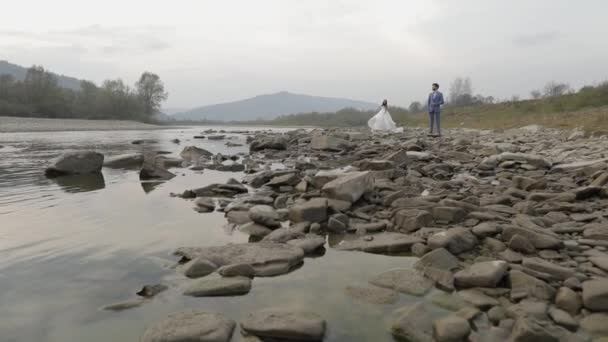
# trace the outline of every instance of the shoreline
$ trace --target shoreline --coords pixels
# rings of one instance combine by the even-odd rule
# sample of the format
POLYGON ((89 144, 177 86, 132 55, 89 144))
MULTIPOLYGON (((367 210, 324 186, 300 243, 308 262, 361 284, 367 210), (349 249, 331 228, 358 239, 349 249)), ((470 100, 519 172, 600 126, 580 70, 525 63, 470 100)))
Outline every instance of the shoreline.
POLYGON ((0 116, 0 133, 37 132, 83 131, 129 130, 156 130, 165 129, 178 128, 181 126, 164 126, 125 120, 99 120, 77 119, 61 119, 41 118, 19 117, 0 116))

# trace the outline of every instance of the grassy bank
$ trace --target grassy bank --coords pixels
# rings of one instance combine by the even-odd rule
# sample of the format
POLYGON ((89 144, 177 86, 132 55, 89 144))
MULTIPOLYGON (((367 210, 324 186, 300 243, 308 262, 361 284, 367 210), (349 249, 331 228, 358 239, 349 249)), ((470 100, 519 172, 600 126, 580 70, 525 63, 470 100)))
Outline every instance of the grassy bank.
MULTIPOLYGON (((573 111, 553 112, 530 112, 521 109, 512 104, 498 104, 456 108, 446 108, 442 114, 442 125, 447 128, 460 127, 483 129, 505 129, 535 124, 562 129, 581 128, 589 132, 608 131, 608 106, 593 108, 587 108, 573 111)), ((400 120, 400 124, 408 126, 428 126, 428 114, 424 113, 412 114, 404 120, 400 120)))

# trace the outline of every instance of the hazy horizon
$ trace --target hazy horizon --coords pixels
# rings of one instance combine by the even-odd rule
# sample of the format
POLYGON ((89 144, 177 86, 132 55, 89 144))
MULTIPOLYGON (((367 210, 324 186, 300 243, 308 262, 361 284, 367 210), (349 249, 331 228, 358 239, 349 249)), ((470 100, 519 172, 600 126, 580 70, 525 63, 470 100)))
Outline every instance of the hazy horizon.
POLYGON ((475 93, 507 99, 513 95, 528 97, 530 91, 552 80, 565 82, 576 88, 606 80, 605 71, 608 67, 608 47, 601 43, 608 30, 602 22, 608 3, 597 0, 575 3, 565 0, 513 1, 509 2, 472 0, 458 3, 445 0, 405 1, 382 0, 372 3, 360 0, 326 2, 314 0, 304 2, 291 0, 214 2, 210 1, 184 1, 177 5, 158 1, 130 2, 111 0, 97 3, 62 0, 51 2, 25 0, 10 4, 10 12, 28 13, 28 21, 17 15, 7 15, 0 24, 0 58, 22 66, 42 65, 54 72, 97 82, 110 78, 121 78, 132 84, 145 69, 159 74, 170 94, 164 108, 189 108, 284 91, 317 96, 346 98, 377 103, 386 98, 395 105, 407 106, 411 101, 424 99, 432 82, 439 82, 444 92, 455 77, 471 77, 475 93))

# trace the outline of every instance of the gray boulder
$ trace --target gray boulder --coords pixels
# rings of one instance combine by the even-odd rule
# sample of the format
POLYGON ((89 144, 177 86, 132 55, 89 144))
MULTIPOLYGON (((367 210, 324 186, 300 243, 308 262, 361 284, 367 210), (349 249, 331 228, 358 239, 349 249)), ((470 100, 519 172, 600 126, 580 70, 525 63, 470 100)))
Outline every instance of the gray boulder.
POLYGON ((399 296, 397 292, 393 290, 381 287, 375 286, 362 287, 360 286, 347 286, 345 291, 348 296, 357 300, 373 304, 393 304, 397 302, 399 298, 399 296))
POLYGON ((510 296, 513 301, 521 300, 525 298, 536 299, 546 301, 551 300, 555 294, 555 289, 543 281, 518 270, 511 270, 509 273, 509 280, 511 288, 510 296))
POLYGON ((148 327, 141 338, 141 342, 186 342, 190 341, 205 342, 226 342, 230 341, 236 324, 233 320, 228 319, 219 314, 196 311, 190 311, 170 315, 166 318, 148 327))
POLYGON ((327 199, 323 198, 314 198, 304 203, 297 204, 289 208, 289 219, 293 222, 307 222, 318 223, 323 222, 327 220, 328 203, 327 199))
POLYGON ((199 257, 210 261, 219 267, 228 265, 239 264, 248 264, 252 266, 255 271, 255 276, 272 276, 287 273, 296 266, 302 263, 304 253, 302 249, 288 244, 269 242, 261 242, 257 243, 231 244, 225 246, 196 248, 180 248, 175 253, 188 259, 194 259, 199 257))
POLYGON ((268 241, 284 243, 291 240, 304 238, 304 234, 296 230, 288 228, 279 228, 274 231, 263 238, 263 241, 268 241))
POLYGON ((247 294, 251 288, 251 278, 238 276, 236 277, 209 279, 205 278, 197 280, 188 286, 184 292, 184 295, 196 297, 217 296, 233 296, 247 294))
POLYGON ((324 185, 322 189, 323 194, 330 198, 340 200, 347 201, 353 203, 357 201, 363 194, 371 190, 373 185, 373 180, 369 171, 363 172, 353 172, 347 173, 324 185))
POLYGON ((383 233, 354 237, 350 237, 334 247, 339 250, 356 251, 362 251, 370 253, 394 253, 409 252, 414 244, 423 242, 420 238, 404 234, 389 232, 381 232, 383 233))
POLYGON ((45 170, 46 177, 56 177, 64 175, 100 173, 103 164, 104 158, 103 154, 91 151, 83 151, 81 152, 68 152, 61 155, 61 156, 54 160, 53 164, 45 170))
POLYGON ((451 228, 446 231, 434 234, 428 238, 427 243, 431 249, 444 248, 454 254, 458 254, 469 251, 475 247, 478 242, 476 237, 467 228, 451 228))
POLYGON ((282 226, 279 220, 279 215, 273 207, 266 205, 256 205, 249 209, 249 218, 254 222, 261 225, 271 228, 278 228, 282 226))
POLYGON ((348 141, 336 136, 330 135, 317 135, 312 136, 311 144, 310 145, 312 149, 318 150, 339 151, 350 148, 351 144, 348 141))
POLYGON ((184 160, 192 162, 196 162, 203 158, 204 159, 209 159, 213 157, 213 153, 210 152, 204 149, 194 146, 187 146, 181 151, 180 155, 184 160))
POLYGON ((435 340, 433 336, 433 318, 430 313, 426 303, 422 302, 409 305, 396 310, 392 313, 391 331, 394 336, 407 341, 424 342, 434 342, 435 340))
POLYGON ((216 265, 209 261, 201 258, 197 258, 188 262, 184 266, 184 273, 187 277, 192 278, 196 278, 203 277, 212 273, 217 269, 217 265, 216 265))
POLYGON ((556 249, 561 248, 563 244, 559 237, 554 233, 547 230, 543 230, 539 228, 527 227, 526 228, 517 226, 510 225, 503 228, 502 236, 504 241, 510 241, 515 235, 519 235, 525 238, 537 249, 556 249))
POLYGON ((393 221, 396 229, 402 232, 408 233, 413 232, 423 227, 427 227, 433 223, 433 217, 428 211, 415 209, 403 209, 397 211, 393 217, 393 221))
POLYGON ((594 311, 608 311, 608 279, 602 279, 598 280, 592 280, 583 282, 582 287, 582 297, 584 306, 588 309, 594 311))
POLYGON ((456 315, 449 315, 449 316, 433 321, 434 335, 438 342, 456 342, 465 340, 469 334, 471 330, 471 328, 468 321, 465 319, 456 315))
POLYGON ((457 258, 444 248, 438 248, 427 253, 415 263, 414 268, 421 270, 427 267, 430 267, 450 271, 455 269, 459 267, 459 262, 457 258))
POLYGON ((526 268, 531 269, 531 270, 548 274, 558 279, 565 280, 575 275, 575 270, 570 268, 558 265, 542 259, 540 258, 534 257, 532 258, 524 258, 522 264, 526 268))
POLYGON ((253 335, 265 340, 267 339, 285 341, 322 341, 325 334, 326 322, 319 315, 309 312, 301 312, 280 308, 270 308, 250 313, 241 321, 241 328, 245 333, 253 335))
POLYGON ((324 246, 325 242, 325 237, 313 234, 309 234, 301 238, 294 239, 287 241, 287 245, 288 244, 301 248, 306 255, 311 254, 319 250, 324 246))
POLYGON ((282 136, 276 136, 272 137, 261 137, 256 139, 251 142, 250 147, 250 151, 255 152, 253 151, 272 150, 286 150, 288 146, 288 142, 286 138, 282 136))
POLYGON ((433 281, 430 280, 424 277, 422 273, 416 270, 408 269, 395 269, 380 274, 371 280, 370 283, 377 286, 416 296, 424 296, 433 286, 433 281))
POLYGON ((104 159, 103 165, 104 167, 115 168, 122 168, 139 167, 142 165, 144 158, 142 154, 138 153, 132 153, 130 154, 126 154, 109 157, 104 159))
POLYGON ((496 261, 478 262, 465 269, 454 274, 454 281, 456 286, 461 288, 478 287, 496 287, 497 285, 507 273, 508 265, 505 261, 496 261))
POLYGON ((567 287, 563 286, 558 289, 555 296, 555 303, 556 307, 565 311, 572 315, 577 315, 580 310, 582 306, 582 301, 580 295, 571 289, 567 287))

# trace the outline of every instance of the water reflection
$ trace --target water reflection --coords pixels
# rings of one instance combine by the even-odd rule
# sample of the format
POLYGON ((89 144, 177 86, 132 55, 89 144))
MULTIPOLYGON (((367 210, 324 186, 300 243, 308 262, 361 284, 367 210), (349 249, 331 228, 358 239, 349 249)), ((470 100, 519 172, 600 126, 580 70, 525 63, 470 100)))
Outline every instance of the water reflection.
POLYGON ((147 194, 151 192, 159 186, 159 185, 163 183, 164 182, 156 181, 141 181, 140 183, 142 188, 146 194, 147 194))
MULTIPOLYGON (((0 135, 0 144, 20 147, 9 153, 1 153, 0 164, 0 267, 0 303, 6 318, 0 321, 1 341, 21 342, 38 341, 62 342, 67 341, 137 341, 147 326, 169 314, 191 308, 218 312, 239 322, 248 312, 271 306, 290 306, 319 313, 329 322, 326 342, 393 341, 384 322, 392 310, 412 299, 404 295, 396 305, 378 306, 356 302, 345 294, 344 288, 354 283, 366 284, 367 280, 388 269, 409 267, 412 259, 350 252, 339 252, 327 247, 322 257, 307 257, 303 265, 286 275, 269 278, 256 278, 251 292, 246 296, 226 298, 190 298, 181 294, 190 281, 173 268, 178 259, 170 254, 181 246, 218 246, 247 242, 249 237, 227 224, 222 212, 202 214, 193 211, 193 202, 169 195, 215 183, 225 183, 231 176, 241 180, 243 174, 207 170, 202 175, 186 168, 175 169, 179 176, 165 182, 140 182, 138 173, 132 170, 103 168, 104 175, 63 177, 52 180, 45 178, 42 171, 49 160, 65 151, 96 150, 107 156, 141 152, 143 146, 130 144, 134 139, 156 139, 155 150, 171 151, 169 158, 178 158, 183 146, 194 145, 215 153, 230 154, 247 153, 247 146, 226 148, 223 141, 194 140, 191 136, 203 129, 199 128, 160 131, 24 133, 0 135), (131 299, 142 285, 159 283, 168 286, 168 290, 158 295, 141 307, 119 313, 99 310, 102 306, 131 299), (172 139, 182 140, 181 146, 173 143, 172 139)), ((247 211, 235 216, 236 222, 246 219, 247 211)), ((330 246, 340 242, 340 236, 330 237, 330 246)), ((244 144, 245 136, 240 136, 233 141, 244 144)), ((234 341, 240 341, 239 331, 235 331, 234 341)))
POLYGON ((105 188, 105 181, 102 173, 94 173, 96 174, 78 175, 69 175, 57 177, 52 179, 61 189, 68 193, 72 193, 85 192, 91 191, 100 190, 105 188))

